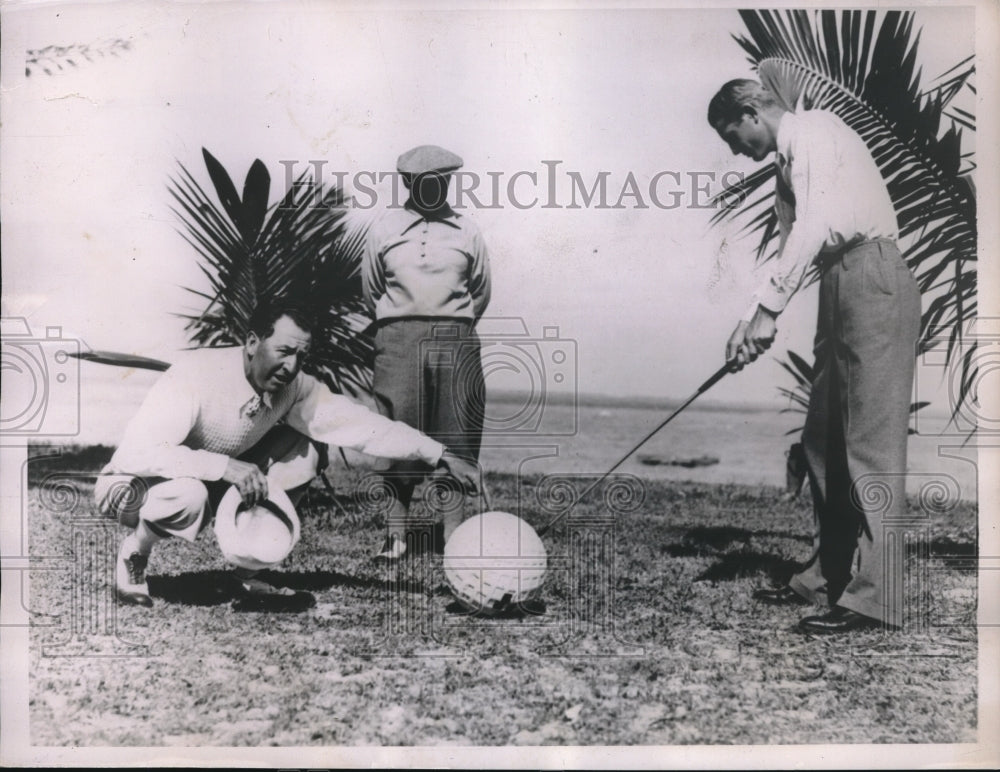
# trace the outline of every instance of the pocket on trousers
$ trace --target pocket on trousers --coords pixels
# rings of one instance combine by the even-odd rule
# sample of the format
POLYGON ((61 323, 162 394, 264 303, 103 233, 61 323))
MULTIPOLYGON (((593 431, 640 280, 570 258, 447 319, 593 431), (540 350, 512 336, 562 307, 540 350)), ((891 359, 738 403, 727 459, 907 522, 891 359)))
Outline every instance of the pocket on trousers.
POLYGON ((863 269, 865 284, 867 288, 884 295, 892 295, 896 293, 897 282, 896 267, 886 254, 876 253, 863 261, 863 269))

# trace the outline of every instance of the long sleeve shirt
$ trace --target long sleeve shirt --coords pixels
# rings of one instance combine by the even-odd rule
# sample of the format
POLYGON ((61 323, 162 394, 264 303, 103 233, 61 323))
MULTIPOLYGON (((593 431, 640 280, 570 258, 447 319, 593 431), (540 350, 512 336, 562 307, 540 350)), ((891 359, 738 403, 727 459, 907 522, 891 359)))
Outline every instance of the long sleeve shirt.
POLYGON ((490 298, 490 270, 487 250, 479 229, 470 219, 450 209, 427 219, 407 202, 404 207, 389 209, 372 224, 368 234, 362 269, 364 297, 376 320, 413 316, 479 319, 485 311, 490 298))
POLYGON ((276 393, 256 394, 245 376, 242 347, 188 351, 154 384, 136 415, 127 426, 123 441, 102 473, 171 478, 190 477, 210 481, 221 479, 229 460, 252 448, 280 420, 311 439, 383 458, 421 460, 435 466, 445 449, 440 443, 401 422, 392 421, 341 395, 336 395, 312 376, 302 373, 276 393))
POLYGON ((823 109, 784 113, 778 126, 776 158, 776 210, 779 226, 779 247, 777 257, 765 266, 765 278, 755 294, 745 319, 749 320, 759 305, 777 314, 783 311, 792 295, 798 290, 810 265, 821 254, 839 251, 856 243, 881 237, 897 239, 898 231, 894 209, 881 174, 863 140, 837 116, 823 109))

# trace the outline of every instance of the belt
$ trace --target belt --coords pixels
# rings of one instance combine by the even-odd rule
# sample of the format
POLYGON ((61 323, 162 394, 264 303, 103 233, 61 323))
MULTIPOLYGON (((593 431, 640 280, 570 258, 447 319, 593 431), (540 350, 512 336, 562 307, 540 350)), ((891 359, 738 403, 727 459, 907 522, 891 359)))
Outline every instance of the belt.
POLYGON ((457 325, 466 325, 471 327, 476 324, 476 320, 472 318, 462 317, 430 316, 420 315, 405 315, 407 316, 389 317, 385 317, 375 320, 366 328, 364 332, 370 335, 379 329, 394 323, 417 321, 436 323, 444 326, 452 324, 457 325))
POLYGON ((896 240, 888 237, 879 237, 872 239, 864 239, 847 244, 837 250, 826 253, 821 253, 816 262, 819 269, 822 272, 842 261, 854 252, 867 247, 880 245, 897 247, 896 240))

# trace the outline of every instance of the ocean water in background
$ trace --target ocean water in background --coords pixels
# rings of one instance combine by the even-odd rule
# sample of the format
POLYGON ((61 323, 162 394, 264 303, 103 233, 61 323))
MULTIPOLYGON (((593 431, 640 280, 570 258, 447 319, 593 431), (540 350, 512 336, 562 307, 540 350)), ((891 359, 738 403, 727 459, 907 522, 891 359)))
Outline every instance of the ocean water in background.
MULTIPOLYGON (((698 407, 696 402, 672 421, 617 470, 651 479, 785 486, 786 452, 798 436, 785 433, 802 425, 803 416, 756 408, 698 407), (716 465, 687 467, 662 463, 697 459, 707 456, 719 459, 716 465), (654 466, 639 462, 642 456, 656 457, 661 463, 654 466)), ((671 413, 670 409, 615 406, 586 406, 578 408, 556 404, 545 408, 562 411, 577 410, 577 432, 569 437, 529 439, 539 447, 504 447, 509 438, 487 438, 480 460, 487 469, 551 474, 558 473, 602 474, 671 413), (549 456, 532 458, 547 451, 549 456)), ((947 417, 921 417, 918 427, 922 433, 909 439, 907 491, 914 495, 977 500, 976 450, 962 447, 962 435, 941 435, 948 425, 947 417)))
MULTIPOLYGON (((785 486, 785 452, 797 437, 785 433, 802 424, 802 416, 762 408, 725 407, 695 402, 623 464, 619 471, 650 479, 785 486), (709 456, 720 460, 716 465, 692 467, 642 464, 639 456, 652 456, 664 461, 693 459, 709 456)), ((486 435, 481 460, 487 470, 529 474, 601 474, 669 414, 670 408, 610 399, 605 405, 590 397, 584 405, 545 404, 542 424, 565 433, 556 436, 538 434, 523 426, 486 435)), ((67 439, 68 443, 117 445, 128 422, 159 373, 81 363, 79 435, 67 439)), ((947 429, 947 417, 920 414, 918 426, 922 434, 910 436, 907 490, 912 494, 977 500, 976 450, 962 447, 961 433, 940 434, 947 429)), ((510 416, 512 412, 508 404, 489 403, 486 415, 510 416)), ((54 413, 75 411, 73 403, 49 406, 54 413)))

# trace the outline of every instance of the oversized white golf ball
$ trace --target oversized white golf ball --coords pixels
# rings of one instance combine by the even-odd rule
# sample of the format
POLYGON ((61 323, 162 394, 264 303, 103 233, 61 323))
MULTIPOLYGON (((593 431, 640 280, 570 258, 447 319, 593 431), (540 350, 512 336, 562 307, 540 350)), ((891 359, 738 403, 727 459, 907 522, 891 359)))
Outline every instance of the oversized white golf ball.
POLYGON ((538 594, 544 578, 547 562, 545 547, 534 529, 522 519, 510 513, 494 511, 467 519, 453 533, 445 545, 443 563, 446 580, 457 600, 469 610, 489 615, 498 613, 531 599, 538 594))

